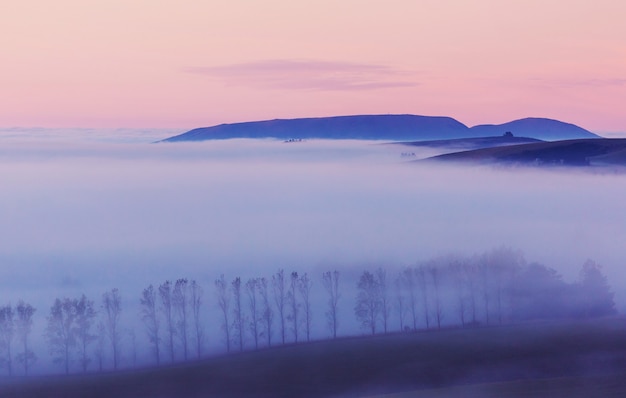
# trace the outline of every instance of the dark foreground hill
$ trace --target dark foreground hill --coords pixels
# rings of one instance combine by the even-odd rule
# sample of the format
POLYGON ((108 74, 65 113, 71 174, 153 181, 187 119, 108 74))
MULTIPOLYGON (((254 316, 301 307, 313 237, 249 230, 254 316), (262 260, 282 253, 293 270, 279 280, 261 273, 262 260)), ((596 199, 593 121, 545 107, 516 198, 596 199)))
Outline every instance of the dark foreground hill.
POLYGON ((626 139, 579 139, 551 142, 531 143, 527 144, 479 149, 452 153, 437 156, 427 159, 430 160, 460 162, 489 163, 520 165, 531 165, 544 166, 548 165, 577 166, 626 165, 626 139))
POLYGON ((16 384, 0 384, 0 396, 16 398, 31 397, 209 397, 320 397, 335 396, 348 397, 399 392, 411 392, 423 397, 472 396, 463 392, 479 392, 477 396, 524 396, 530 387, 534 397, 575 397, 626 396, 626 323, 621 317, 583 321, 546 322, 483 328, 461 329, 342 339, 301 344, 236 354, 168 367, 130 372, 49 378, 32 378, 16 384))
POLYGON ((401 142, 396 144, 409 146, 422 147, 437 149, 441 149, 461 151, 495 147, 504 146, 543 142, 542 140, 524 137, 516 137, 509 134, 491 137, 481 137, 457 139, 408 142, 401 142))
POLYGON ((401 141, 437 140, 491 136, 500 136, 510 130, 514 135, 543 139, 597 138, 595 134, 576 126, 570 124, 548 119, 525 119, 498 126, 478 126, 471 129, 453 118, 411 115, 357 115, 316 118, 286 119, 226 124, 200 128, 163 140, 163 142, 198 141, 220 139, 245 138, 272 138, 284 140, 319 139, 347 139, 401 141))

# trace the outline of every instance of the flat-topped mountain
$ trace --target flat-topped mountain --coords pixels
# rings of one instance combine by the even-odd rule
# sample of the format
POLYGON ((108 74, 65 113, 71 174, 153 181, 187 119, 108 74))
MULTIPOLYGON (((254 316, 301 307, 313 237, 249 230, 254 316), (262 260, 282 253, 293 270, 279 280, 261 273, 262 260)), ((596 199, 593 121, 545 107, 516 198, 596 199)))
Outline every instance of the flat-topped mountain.
POLYGON ((452 118, 414 115, 357 115, 315 118, 285 119, 227 124, 195 129, 179 135, 162 140, 166 142, 195 141, 240 138, 272 138, 284 140, 315 139, 345 139, 403 141, 441 140, 493 136, 501 136, 510 130, 514 135, 540 139, 548 139, 597 138, 598 136, 577 126, 549 119, 524 119, 497 126, 493 125, 478 126, 470 128, 452 118))
POLYGON ((437 117, 410 115, 361 115, 359 116, 345 116, 314 118, 285 119, 227 124, 195 129, 181 135, 169 138, 163 141, 195 141, 217 139, 242 138, 274 138, 286 140, 291 139, 351 139, 401 141, 420 139, 434 139, 443 137, 456 138, 469 137, 469 130, 467 126, 449 117, 437 117))

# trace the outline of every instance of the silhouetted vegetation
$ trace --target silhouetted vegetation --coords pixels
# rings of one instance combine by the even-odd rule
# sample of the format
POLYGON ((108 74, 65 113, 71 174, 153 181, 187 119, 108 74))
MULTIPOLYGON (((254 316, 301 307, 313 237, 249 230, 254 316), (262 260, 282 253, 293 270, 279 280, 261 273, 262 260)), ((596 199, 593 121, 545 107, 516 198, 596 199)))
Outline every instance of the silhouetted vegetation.
POLYGON ((102 298, 104 315, 104 323, 111 346, 111 349, 113 361, 113 368, 117 369, 119 364, 121 337, 121 332, 119 323, 122 309, 121 304, 121 297, 118 289, 115 288, 110 291, 104 293, 102 298))
MULTIPOLYGON (((145 349, 154 365, 162 365, 161 354, 167 352, 171 363, 190 363, 191 356, 202 360, 192 372, 207 371, 203 380, 193 378, 189 383, 199 383, 207 392, 254 391, 217 368, 243 366, 251 386, 274 393, 321 395, 348 391, 349 386, 389 383, 407 388, 432 386, 460 382, 483 354, 479 347, 486 348, 485 335, 502 351, 502 357, 484 357, 496 369, 506 362, 507 355, 522 355, 524 361, 541 361, 544 355, 551 364, 548 374, 558 375, 557 366, 565 366, 573 353, 546 342, 534 347, 527 341, 523 343, 536 354, 511 350, 484 326, 507 326, 527 336, 526 322, 585 320, 616 314, 613 293, 600 265, 590 260, 583 263, 578 280, 566 282, 556 270, 535 262, 527 263, 521 252, 504 246, 474 256, 444 255, 398 269, 378 267, 360 273, 351 290, 340 291, 338 270, 322 272, 319 285, 305 272, 279 270, 270 277, 254 276, 244 283, 239 275, 228 282, 224 274, 214 281, 215 300, 212 307, 203 302, 203 289, 197 281, 184 278, 162 282, 157 289, 151 284, 136 296, 143 334, 123 327, 121 294, 117 288, 104 292, 100 310, 84 294, 78 298, 57 298, 50 309, 45 336, 52 358, 63 373, 115 370, 137 365, 137 350, 145 349), (342 298, 346 291, 354 292, 353 313, 364 333, 372 335, 395 334, 394 340, 356 340, 345 339, 356 330, 347 328, 339 336, 338 324, 354 324, 354 319, 340 319, 342 298), (243 353, 208 359, 203 355, 206 348, 205 329, 212 317, 221 320, 222 338, 227 354, 234 348, 243 353), (456 341, 454 329, 474 339, 453 355, 443 345, 456 341), (276 378, 279 371, 290 381, 268 389, 266 381, 261 387, 261 377, 276 378), (255 361, 276 355, 271 372, 255 361), (315 323, 320 323, 330 331, 326 336, 312 334, 315 323), (333 337, 323 347, 333 354, 318 351, 320 338, 333 337), (300 351, 294 349, 305 340, 313 343, 300 351), (320 302, 324 307, 324 316, 316 316, 320 302), (430 329, 441 330, 433 335, 420 333, 430 329), (276 341, 284 346, 279 350, 270 349, 276 341), (442 354, 448 357, 440 361, 429 357, 442 354), (259 357, 248 356, 246 350, 259 352, 259 357), (430 367, 445 365, 448 373, 430 367), (312 390, 299 390, 298 383, 309 386, 312 390), (300 379, 307 371, 311 381, 300 379), (441 334, 441 341, 429 337, 441 334), (432 344, 437 345, 439 352, 433 351, 432 344), (320 385, 311 388, 313 380, 320 385), (371 361, 362 361, 371 354, 371 361)), ((14 374, 14 361, 28 374, 37 358, 29 343, 35 309, 21 300, 15 308, 10 305, 0 306, 0 357, 8 375, 14 374), (21 348, 14 350, 16 340, 21 348)), ((173 376, 164 368, 142 374, 173 376)), ((208 341, 214 348, 220 341, 208 341)), ((344 306, 352 304, 348 296, 344 306)))
POLYGON ((0 357, 0 361, 7 370, 10 377, 13 373, 13 361, 12 346, 15 332, 14 315, 14 311, 11 305, 0 306, 0 349, 2 354, 0 357))
POLYGON ((322 277, 323 285, 329 297, 328 300, 328 307, 326 313, 327 323, 333 338, 337 338, 338 324, 338 309, 339 299, 341 296, 339 290, 339 271, 335 270, 325 272, 322 277))
POLYGON ((16 357, 16 362, 22 365, 24 370, 24 375, 28 375, 30 367, 36 362, 37 358, 34 352, 30 349, 29 340, 32 329, 32 318, 36 310, 33 306, 20 299, 16 307, 16 317, 15 324, 18 339, 22 346, 21 352, 16 357))

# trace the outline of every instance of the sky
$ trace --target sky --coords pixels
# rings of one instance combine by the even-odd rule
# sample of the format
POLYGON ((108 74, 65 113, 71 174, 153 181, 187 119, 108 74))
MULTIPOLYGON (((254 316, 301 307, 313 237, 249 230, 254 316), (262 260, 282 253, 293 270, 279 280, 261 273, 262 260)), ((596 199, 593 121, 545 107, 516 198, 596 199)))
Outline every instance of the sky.
POLYGON ((172 128, 181 130, 230 122, 353 114, 411 114, 451 116, 468 125, 505 122, 524 117, 548 117, 573 123, 597 133, 626 134, 626 113, 622 112, 626 97, 626 3, 621 0, 534 0, 524 1, 478 0, 318 0, 314 1, 136 0, 8 0, 0 2, 0 88, 0 127, 172 128))

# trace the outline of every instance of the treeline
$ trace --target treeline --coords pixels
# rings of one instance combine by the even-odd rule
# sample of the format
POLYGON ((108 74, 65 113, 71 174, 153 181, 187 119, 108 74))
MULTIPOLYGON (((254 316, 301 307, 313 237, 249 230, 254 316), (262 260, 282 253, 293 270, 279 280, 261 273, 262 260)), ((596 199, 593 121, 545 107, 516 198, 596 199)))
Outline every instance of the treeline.
MULTIPOLYGON (((153 364, 171 363, 204 357, 209 348, 221 344, 229 352, 312 340, 314 322, 323 323, 327 331, 326 338, 337 338, 340 324, 356 321, 364 332, 372 334, 458 326, 463 327, 542 319, 593 317, 609 315, 616 313, 612 291, 599 265, 590 260, 583 264, 578 281, 569 284, 553 269, 537 263, 526 263, 521 252, 506 248, 499 248, 479 255, 469 256, 441 256, 416 265, 394 270, 383 268, 363 271, 356 281, 345 281, 339 270, 328 270, 314 279, 307 273, 290 272, 280 269, 269 277, 235 278, 227 280, 223 274, 212 283, 213 295, 206 298, 204 288, 196 280, 180 279, 147 286, 133 301, 139 306, 138 314, 144 345, 149 349, 153 364), (206 326, 215 323, 220 324, 220 341, 209 341, 206 326), (341 307, 353 307, 346 293, 354 294, 353 319, 340 319, 341 307)), ((103 294, 98 304, 84 295, 74 298, 57 298, 47 312, 44 338, 54 363, 67 374, 77 367, 84 372, 105 369, 105 358, 111 368, 119 369, 124 341, 124 357, 137 365, 137 335, 134 329, 123 329, 121 323, 123 304, 119 289, 113 289, 103 294)), ((27 375, 37 360, 30 343, 35 308, 20 300, 16 306, 7 305, 0 307, 0 364, 11 375, 18 373, 27 375)))
POLYGON ((392 277, 388 277, 388 271, 382 268, 361 273, 358 283, 358 292, 355 313, 362 327, 373 334, 379 331, 387 332, 391 329, 405 331, 421 329, 441 328, 443 324, 465 326, 544 319, 596 317, 611 315, 616 313, 613 294, 600 266, 591 260, 587 260, 581 268, 578 282, 567 283, 557 271, 539 263, 526 263, 521 252, 506 248, 498 248, 486 253, 469 257, 451 255, 438 257, 411 267, 406 267, 392 277), (393 319, 397 324, 397 329, 390 324, 393 319))

